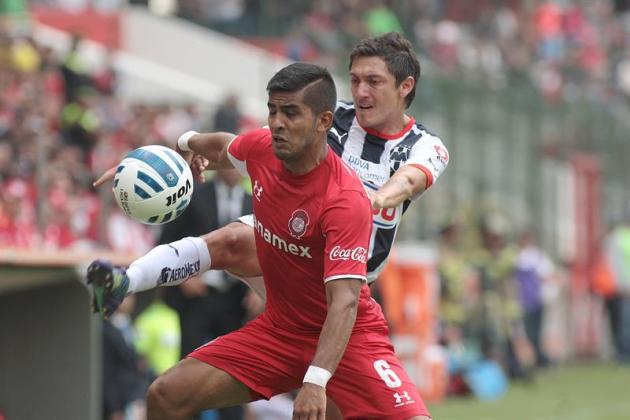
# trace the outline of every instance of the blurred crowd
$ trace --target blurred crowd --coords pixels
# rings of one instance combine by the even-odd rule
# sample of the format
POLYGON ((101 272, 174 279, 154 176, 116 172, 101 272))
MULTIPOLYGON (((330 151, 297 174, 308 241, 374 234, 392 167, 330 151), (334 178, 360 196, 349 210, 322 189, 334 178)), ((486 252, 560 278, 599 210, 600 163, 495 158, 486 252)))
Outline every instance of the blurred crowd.
POLYGON ((483 399, 499 398, 505 390, 509 379, 532 381, 538 370, 579 358, 606 355, 610 359, 623 364, 630 364, 630 215, 612 226, 603 239, 595 263, 586 274, 590 299, 580 300, 571 267, 553 258, 538 242, 534 230, 527 229, 517 232, 508 217, 496 211, 477 214, 473 219, 454 219, 443 225, 439 231, 437 272, 439 277, 438 336, 447 356, 449 379, 447 391, 449 395, 474 395, 483 399), (598 336, 586 346, 575 346, 573 335, 583 335, 589 323, 594 323, 598 336), (571 321, 571 308, 590 313, 587 323, 581 324, 571 321))
POLYGON ((362 37, 398 30, 414 41, 426 64, 434 65, 439 76, 482 78, 491 86, 499 87, 519 81, 531 82, 549 101, 570 100, 579 95, 586 95, 594 101, 607 102, 630 99, 630 3, 619 0, 510 0, 506 1, 424 0, 407 1, 385 0, 326 0, 285 2, 279 1, 225 0, 221 1, 179 0, 173 10, 183 17, 233 35, 239 36, 296 60, 319 60, 331 66, 340 66, 340 72, 345 73, 347 52, 362 37))
POLYGON ((246 40, 295 60, 315 60, 345 73, 347 52, 362 37, 393 31, 401 32, 414 42, 424 60, 423 65, 433 66, 440 77, 468 77, 485 80, 490 87, 500 87, 518 82, 533 84, 549 101, 570 100, 585 96, 594 101, 612 103, 630 99, 630 2, 625 0, 483 0, 472 2, 465 0, 300 0, 288 2, 279 0, 95 0, 33 0, 32 4, 61 7, 74 11, 89 7, 104 12, 115 11, 127 3, 146 5, 155 13, 178 16, 246 40))
POLYGON ((82 39, 75 37, 68 52, 61 57, 22 33, 14 34, 6 28, 0 27, 0 246, 56 249, 74 247, 92 248, 101 245, 123 252, 141 253, 147 250, 156 242, 153 233, 144 226, 132 222, 113 204, 107 190, 97 191, 90 185, 104 170, 117 164, 129 150, 145 145, 158 144, 172 145, 182 132, 201 127, 240 130, 241 118, 237 98, 230 96, 220 108, 214 121, 204 121, 194 105, 184 106, 161 105, 123 102, 116 95, 116 75, 110 65, 91 71, 83 62, 78 52, 82 39))

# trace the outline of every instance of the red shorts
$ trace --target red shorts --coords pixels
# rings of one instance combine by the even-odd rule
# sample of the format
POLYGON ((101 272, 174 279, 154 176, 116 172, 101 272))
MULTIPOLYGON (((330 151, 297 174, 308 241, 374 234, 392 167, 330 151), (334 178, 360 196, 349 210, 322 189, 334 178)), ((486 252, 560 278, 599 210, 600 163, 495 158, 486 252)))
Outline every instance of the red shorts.
MULTIPOLYGON (((314 355, 319 336, 297 334, 272 326, 263 315, 239 330, 218 338, 192 352, 189 356, 225 371, 250 389, 254 400, 271 397, 301 387, 303 377, 314 355)), ((405 419, 419 415, 430 416, 415 386, 406 374, 394 353, 385 329, 381 332, 358 333, 352 336, 342 359, 333 377, 327 385, 327 394, 338 405, 345 419, 405 419)))

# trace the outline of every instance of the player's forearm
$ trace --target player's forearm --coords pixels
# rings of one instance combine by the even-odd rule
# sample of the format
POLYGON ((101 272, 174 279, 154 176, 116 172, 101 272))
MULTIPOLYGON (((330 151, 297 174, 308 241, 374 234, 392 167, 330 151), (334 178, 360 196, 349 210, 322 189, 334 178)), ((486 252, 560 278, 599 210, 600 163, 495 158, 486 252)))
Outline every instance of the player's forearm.
POLYGON ((335 370, 344 353, 355 323, 358 305, 358 298, 347 296, 336 298, 329 306, 327 316, 321 331, 316 352, 311 365, 319 367, 327 370, 332 374, 335 370))
POLYGON ((391 208, 396 207, 402 203, 415 195, 420 194, 426 189, 426 175, 421 171, 412 167, 403 167, 391 177, 389 181, 376 191, 371 194, 372 207, 377 209, 384 208, 391 208))
POLYGON ((227 158, 227 147, 235 135, 227 132, 214 132, 210 133, 198 133, 192 136, 188 141, 188 146, 193 152, 206 158, 209 162, 207 169, 219 169, 229 167, 231 166, 227 158))

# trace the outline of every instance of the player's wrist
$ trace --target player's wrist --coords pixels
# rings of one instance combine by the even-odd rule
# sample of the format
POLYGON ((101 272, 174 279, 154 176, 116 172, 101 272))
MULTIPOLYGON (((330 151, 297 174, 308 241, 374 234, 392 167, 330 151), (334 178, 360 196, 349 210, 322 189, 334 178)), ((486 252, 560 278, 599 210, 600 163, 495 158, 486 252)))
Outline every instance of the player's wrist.
POLYGON ((371 195, 372 207, 375 209, 380 209, 384 207, 384 203, 385 199, 377 192, 374 192, 372 196, 371 195))
POLYGON ((192 137, 197 134, 199 134, 197 131, 191 130, 184 133, 178 138, 177 143, 178 148, 182 151, 187 152, 191 152, 192 150, 190 147, 189 142, 192 137))
POLYGON ((332 376, 331 372, 325 369, 316 366, 310 365, 308 368, 303 380, 303 383, 307 383, 317 385, 325 389, 328 382, 332 376))

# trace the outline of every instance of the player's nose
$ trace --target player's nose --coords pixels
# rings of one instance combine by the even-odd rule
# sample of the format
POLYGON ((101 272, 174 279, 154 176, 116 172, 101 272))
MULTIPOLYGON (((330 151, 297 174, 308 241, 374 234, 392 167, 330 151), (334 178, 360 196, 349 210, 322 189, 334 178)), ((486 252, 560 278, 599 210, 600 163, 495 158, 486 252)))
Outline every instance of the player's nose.
POLYGON ((363 82, 359 82, 356 87, 355 94, 358 98, 365 98, 369 96, 369 87, 367 83, 363 82))
POLYGON ((278 117, 279 116, 274 116, 270 118, 269 119, 269 126, 272 132, 273 133, 277 131, 278 130, 282 130, 285 126, 283 119, 278 117))

